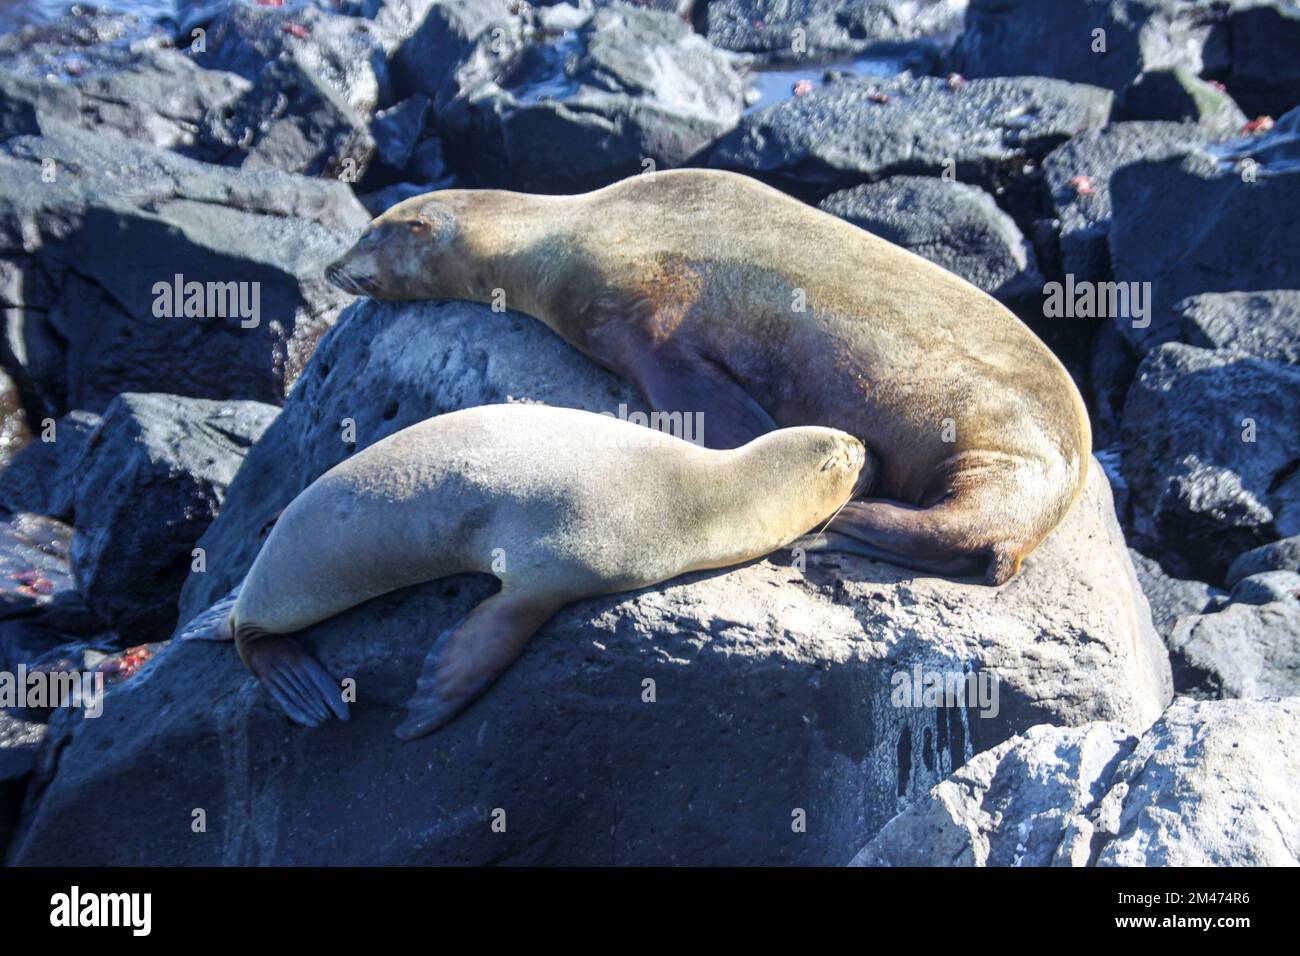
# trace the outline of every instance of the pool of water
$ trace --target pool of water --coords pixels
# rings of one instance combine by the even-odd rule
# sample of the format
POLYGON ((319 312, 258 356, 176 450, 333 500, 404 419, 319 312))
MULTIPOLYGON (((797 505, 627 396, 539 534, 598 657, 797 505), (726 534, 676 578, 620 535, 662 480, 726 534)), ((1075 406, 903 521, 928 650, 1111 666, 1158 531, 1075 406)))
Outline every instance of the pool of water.
MULTIPOLYGON (((75 5, 67 0, 0 0, 0 33, 13 31, 27 25, 48 22, 65 14, 75 5)), ((175 14, 175 0, 100 0, 100 2, 84 5, 104 10, 135 14, 144 17, 151 17, 175 14)))
POLYGON ((810 83, 813 88, 823 86, 823 75, 828 69, 870 77, 893 77, 908 68, 910 61, 905 56, 864 54, 854 57, 826 61, 814 64, 754 68, 749 76, 749 86, 757 91, 758 97, 747 107, 746 112, 753 112, 794 96, 795 85, 802 82, 810 83))

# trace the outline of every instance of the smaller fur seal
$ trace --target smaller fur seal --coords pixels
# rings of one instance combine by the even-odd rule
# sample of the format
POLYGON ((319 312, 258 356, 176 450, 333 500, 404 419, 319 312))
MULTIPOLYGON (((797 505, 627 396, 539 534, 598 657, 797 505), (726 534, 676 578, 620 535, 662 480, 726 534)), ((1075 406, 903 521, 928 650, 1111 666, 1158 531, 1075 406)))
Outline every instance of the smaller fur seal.
MULTIPOLYGON (((406 740, 431 732, 455 717, 513 662, 533 633, 563 605, 582 598, 646 587, 689 572, 737 565, 783 547, 834 514, 851 497, 866 463, 863 444, 841 431, 814 426, 773 431, 736 450, 715 451, 609 416, 570 409, 514 404, 478 407, 433 418, 392 434, 327 471, 289 504, 273 528, 239 589, 219 636, 233 637, 241 657, 292 720, 309 726, 348 713, 335 680, 288 635, 387 592, 461 572, 497 575, 502 587, 441 636, 430 651, 397 735, 406 740)), ((212 621, 216 607, 200 618, 212 621)))

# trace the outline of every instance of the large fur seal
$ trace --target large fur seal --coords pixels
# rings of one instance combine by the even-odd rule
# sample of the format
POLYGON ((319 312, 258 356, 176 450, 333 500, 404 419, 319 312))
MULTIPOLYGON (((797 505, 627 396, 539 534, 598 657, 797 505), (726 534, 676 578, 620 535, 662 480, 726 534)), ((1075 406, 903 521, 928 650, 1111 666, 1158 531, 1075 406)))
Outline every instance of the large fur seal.
POLYGON ((1041 341, 998 301, 932 263, 748 177, 719 171, 682 170, 639 176, 578 196, 542 196, 491 190, 447 190, 407 199, 375 220, 353 249, 326 270, 331 280, 348 291, 381 299, 456 298, 504 304, 535 316, 588 356, 631 381, 658 411, 703 412, 706 443, 732 448, 776 427, 815 424, 837 427, 861 439, 880 464, 868 499, 851 503, 834 522, 826 544, 941 573, 984 572, 988 584, 1002 584, 1016 573, 1022 560, 1064 517, 1085 482, 1091 438, 1086 410, 1068 373, 1041 341))
POLYGON ((233 636, 241 656, 292 720, 309 725, 347 713, 338 684, 288 635, 386 592, 461 572, 494 573, 503 586, 433 644, 398 736, 407 739, 433 731, 464 709, 519 655, 528 639, 560 606, 581 598, 649 586, 688 572, 734 565, 782 548, 849 501, 866 460, 861 442, 835 429, 811 427, 773 431, 734 451, 709 450, 652 429, 584 411, 523 404, 480 407, 436 417, 397 432, 343 461, 311 484, 283 511, 245 578, 218 636, 233 636))

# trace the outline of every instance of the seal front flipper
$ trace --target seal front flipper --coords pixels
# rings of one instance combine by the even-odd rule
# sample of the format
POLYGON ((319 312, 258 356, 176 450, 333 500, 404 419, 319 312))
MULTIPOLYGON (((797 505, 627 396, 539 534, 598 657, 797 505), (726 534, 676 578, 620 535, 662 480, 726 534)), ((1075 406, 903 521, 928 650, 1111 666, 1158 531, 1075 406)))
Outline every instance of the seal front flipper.
POLYGON ((670 345, 655 352, 642 355, 632 360, 631 378, 656 410, 687 415, 700 412, 703 435, 695 440, 713 449, 729 449, 741 447, 756 437, 779 428, 774 420, 722 366, 686 347, 670 345))
POLYGON ((427 656, 414 693, 407 705, 407 717, 395 732, 400 739, 409 740, 428 734, 449 722, 472 703, 517 658, 532 635, 555 612, 556 604, 539 602, 535 597, 524 598, 502 591, 482 602, 461 621, 443 633, 427 656))
POLYGON ((314 727, 328 719, 332 714, 346 721, 349 714, 338 683, 293 638, 283 635, 266 635, 248 642, 244 651, 248 665, 262 682, 287 716, 299 724, 314 727))

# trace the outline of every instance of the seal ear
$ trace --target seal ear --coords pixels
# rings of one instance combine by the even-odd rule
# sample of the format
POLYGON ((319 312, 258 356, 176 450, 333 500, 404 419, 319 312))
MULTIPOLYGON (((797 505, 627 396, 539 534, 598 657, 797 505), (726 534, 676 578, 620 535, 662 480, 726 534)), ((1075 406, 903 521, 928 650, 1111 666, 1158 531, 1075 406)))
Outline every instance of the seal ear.
POLYGON ((454 211, 446 204, 435 199, 424 203, 415 210, 415 221, 428 231, 430 240, 439 245, 448 244, 459 232, 459 223, 454 211))

